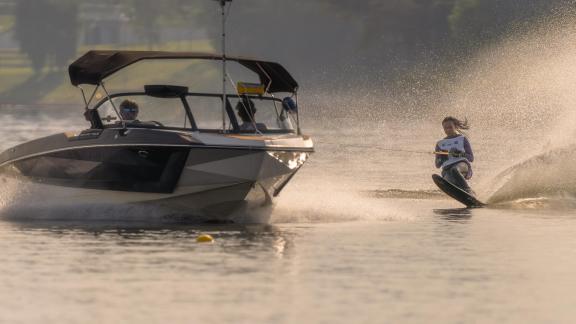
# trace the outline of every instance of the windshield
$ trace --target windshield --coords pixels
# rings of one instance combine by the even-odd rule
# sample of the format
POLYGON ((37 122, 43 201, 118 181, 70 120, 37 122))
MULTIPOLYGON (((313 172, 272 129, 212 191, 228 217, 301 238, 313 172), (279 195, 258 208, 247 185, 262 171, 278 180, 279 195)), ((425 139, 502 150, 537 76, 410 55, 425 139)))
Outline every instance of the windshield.
POLYGON ((126 122, 132 125, 161 127, 184 128, 190 128, 190 122, 180 98, 157 98, 143 95, 134 95, 113 97, 111 101, 107 100, 102 103, 98 108, 99 115, 104 125, 121 125, 121 118, 126 122))
MULTIPOLYGON (((126 93, 112 95, 110 100, 106 99, 100 102, 96 109, 104 127, 122 127, 122 120, 130 127, 161 127, 205 131, 209 132, 222 131, 222 96, 215 94, 189 94, 182 98, 159 98, 150 96, 143 93, 126 93)), ((285 111, 280 100, 270 97, 259 96, 243 97, 236 95, 229 95, 227 109, 224 116, 226 131, 241 133, 293 132, 293 123, 292 116, 285 111)))
POLYGON ((256 129, 261 132, 291 130, 293 129, 291 118, 287 112, 282 108, 282 104, 280 100, 263 97, 251 97, 247 99, 235 96, 228 98, 230 102, 239 125, 239 132, 254 132, 256 129))

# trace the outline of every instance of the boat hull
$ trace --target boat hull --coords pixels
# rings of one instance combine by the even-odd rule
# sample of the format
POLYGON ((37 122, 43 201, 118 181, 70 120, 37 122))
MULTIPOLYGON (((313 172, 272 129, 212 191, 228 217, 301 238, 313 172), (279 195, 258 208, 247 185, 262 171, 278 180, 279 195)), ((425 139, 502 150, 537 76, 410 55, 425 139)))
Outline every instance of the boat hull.
POLYGON ((155 145, 127 144, 118 144, 90 146, 85 145, 35 153, 3 163, 0 169, 2 180, 10 183, 2 198, 3 211, 14 216, 17 211, 26 213, 25 217, 32 217, 39 210, 50 210, 53 218, 68 217, 79 210, 82 218, 86 209, 110 211, 110 208, 132 206, 142 218, 153 211, 154 218, 169 218, 181 221, 204 222, 267 222, 273 209, 273 200, 308 158, 308 151, 268 149, 200 145, 196 143, 164 143, 155 145), (59 211, 64 215, 53 215, 59 211))

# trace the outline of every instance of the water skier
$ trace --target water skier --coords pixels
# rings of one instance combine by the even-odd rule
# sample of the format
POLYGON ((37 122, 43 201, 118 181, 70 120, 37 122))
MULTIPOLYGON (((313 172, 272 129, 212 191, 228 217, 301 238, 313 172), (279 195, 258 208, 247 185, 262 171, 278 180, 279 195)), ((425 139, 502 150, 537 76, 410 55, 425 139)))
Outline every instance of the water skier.
POLYGON ((441 152, 446 154, 436 154, 435 164, 437 168, 441 168, 443 178, 456 186, 473 195, 474 193, 469 186, 467 182, 473 175, 471 163, 474 161, 474 157, 471 145, 468 139, 462 131, 470 128, 467 120, 462 121, 454 117, 450 116, 441 121, 444 131, 447 136, 443 139, 437 142, 435 152, 441 152))

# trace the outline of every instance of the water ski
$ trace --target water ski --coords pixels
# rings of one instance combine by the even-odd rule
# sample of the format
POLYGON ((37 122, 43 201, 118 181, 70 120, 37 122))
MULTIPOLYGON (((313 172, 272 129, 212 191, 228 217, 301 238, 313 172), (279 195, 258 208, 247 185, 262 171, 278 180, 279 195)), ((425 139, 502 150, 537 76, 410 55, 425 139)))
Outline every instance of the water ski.
POLYGON ((480 208, 485 206, 485 204, 481 202, 473 196, 449 182, 437 174, 433 174, 432 178, 435 184, 445 193, 454 199, 458 201, 463 204, 469 208, 480 208))

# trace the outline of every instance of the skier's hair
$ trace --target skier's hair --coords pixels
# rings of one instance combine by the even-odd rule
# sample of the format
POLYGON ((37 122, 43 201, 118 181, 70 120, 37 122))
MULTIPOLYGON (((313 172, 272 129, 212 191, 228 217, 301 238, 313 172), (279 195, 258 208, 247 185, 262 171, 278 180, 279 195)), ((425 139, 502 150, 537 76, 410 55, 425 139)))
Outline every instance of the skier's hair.
POLYGON ((442 124, 446 123, 447 122, 452 122, 457 130, 459 131, 463 130, 467 130, 470 129, 470 126, 466 117, 464 120, 464 121, 458 119, 452 116, 448 116, 443 119, 442 124))

